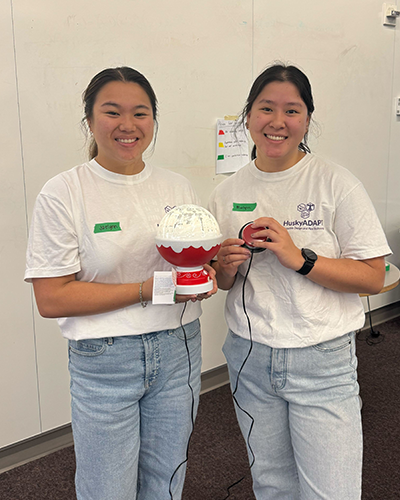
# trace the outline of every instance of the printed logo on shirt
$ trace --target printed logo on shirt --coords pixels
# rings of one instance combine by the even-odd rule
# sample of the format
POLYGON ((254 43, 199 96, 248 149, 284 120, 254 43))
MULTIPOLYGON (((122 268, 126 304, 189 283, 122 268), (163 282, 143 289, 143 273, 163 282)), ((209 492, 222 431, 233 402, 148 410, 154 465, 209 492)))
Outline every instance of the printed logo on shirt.
POLYGON ((300 203, 297 207, 297 211, 300 212, 301 218, 304 220, 287 220, 283 222, 283 226, 289 229, 310 229, 314 230, 317 229, 324 229, 323 220, 319 219, 310 219, 312 213, 316 208, 314 203, 309 202, 307 203, 300 203))
POLYGON ((246 212, 250 212, 254 211, 257 206, 257 203, 235 203, 234 201, 232 211, 246 212))
POLYGON ((120 223, 118 222, 107 222, 103 223, 95 224, 94 229, 94 233, 101 233, 108 232, 121 231, 120 223))
POLYGON ((301 214, 301 217, 304 219, 309 218, 311 213, 311 212, 315 210, 315 204, 313 203, 302 203, 297 206, 297 212, 298 210, 301 214))

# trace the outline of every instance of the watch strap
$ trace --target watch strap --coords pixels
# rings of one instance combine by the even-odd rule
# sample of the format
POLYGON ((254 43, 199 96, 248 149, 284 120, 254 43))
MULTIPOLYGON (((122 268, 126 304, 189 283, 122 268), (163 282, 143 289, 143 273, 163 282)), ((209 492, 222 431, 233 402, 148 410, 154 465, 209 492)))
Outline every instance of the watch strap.
POLYGON ((305 260, 303 266, 296 272, 302 275, 307 275, 312 269, 318 257, 317 256, 312 250, 306 248, 302 248, 301 251, 302 255, 305 260))
POLYGON ((302 275, 306 275, 311 271, 314 266, 314 262, 307 260, 306 259, 303 265, 297 272, 298 273, 302 275))

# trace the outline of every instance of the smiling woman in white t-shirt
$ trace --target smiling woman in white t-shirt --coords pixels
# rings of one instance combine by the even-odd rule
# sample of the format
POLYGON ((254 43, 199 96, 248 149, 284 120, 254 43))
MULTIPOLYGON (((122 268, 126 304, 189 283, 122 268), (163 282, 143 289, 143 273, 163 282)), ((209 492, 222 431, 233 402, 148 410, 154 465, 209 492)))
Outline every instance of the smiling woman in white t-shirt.
POLYGON ((365 317, 359 293, 378 293, 383 286, 385 273, 384 256, 391 253, 374 208, 360 181, 344 168, 311 154, 307 144, 307 135, 314 108, 311 86, 305 74, 295 67, 277 64, 266 69, 253 83, 242 116, 254 143, 252 161, 218 186, 210 197, 209 208, 217 220, 225 238, 215 263, 219 288, 229 290, 226 302, 226 318, 230 330, 224 346, 233 391, 238 404, 237 415, 243 435, 248 442, 256 500, 293 499, 355 500, 361 497, 362 437, 357 378, 354 331, 364 324, 365 317), (250 222, 247 232, 239 231, 250 222))
POLYGON ((184 476, 187 444, 198 402, 200 386, 201 348, 199 320, 201 309, 198 301, 216 292, 216 284, 211 292, 198 296, 177 296, 175 306, 151 304, 154 271, 170 270, 170 266, 158 253, 155 243, 157 224, 173 206, 199 202, 189 182, 178 174, 152 166, 143 160, 143 154, 152 143, 157 119, 157 100, 151 85, 140 72, 127 67, 105 69, 93 78, 84 93, 85 121, 91 133, 90 161, 58 175, 46 183, 36 201, 30 230, 25 279, 32 282, 39 311, 45 317, 57 318, 63 334, 69 341, 69 364, 71 379, 72 423, 77 464, 76 489, 78 500, 144 500, 160 498, 181 498, 184 476), (189 370, 194 404, 188 382, 189 370), (192 365, 188 365, 186 342, 192 365), (184 301, 187 305, 183 316, 184 301))

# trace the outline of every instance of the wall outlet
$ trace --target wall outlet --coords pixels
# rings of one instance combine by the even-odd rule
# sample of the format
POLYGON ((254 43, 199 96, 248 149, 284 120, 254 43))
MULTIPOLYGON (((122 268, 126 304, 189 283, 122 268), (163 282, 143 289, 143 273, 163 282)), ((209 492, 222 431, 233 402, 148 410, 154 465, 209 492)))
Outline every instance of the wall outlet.
POLYGON ((383 3, 382 10, 382 21, 384 26, 396 26, 396 20, 400 13, 398 10, 396 5, 394 4, 387 3, 383 3))

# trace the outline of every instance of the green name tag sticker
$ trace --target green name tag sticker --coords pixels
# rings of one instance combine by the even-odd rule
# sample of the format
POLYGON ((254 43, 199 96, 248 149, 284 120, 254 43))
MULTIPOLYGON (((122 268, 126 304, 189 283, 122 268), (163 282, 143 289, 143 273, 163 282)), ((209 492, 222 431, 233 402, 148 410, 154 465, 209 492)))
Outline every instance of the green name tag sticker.
POLYGON ((109 222, 105 223, 95 224, 94 231, 95 234, 98 233, 121 231, 120 223, 118 222, 109 222))
POLYGON ((233 203, 233 207, 232 211, 246 212, 250 212, 254 211, 257 205, 257 203, 233 203))

